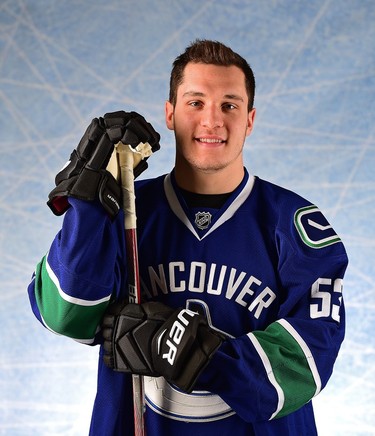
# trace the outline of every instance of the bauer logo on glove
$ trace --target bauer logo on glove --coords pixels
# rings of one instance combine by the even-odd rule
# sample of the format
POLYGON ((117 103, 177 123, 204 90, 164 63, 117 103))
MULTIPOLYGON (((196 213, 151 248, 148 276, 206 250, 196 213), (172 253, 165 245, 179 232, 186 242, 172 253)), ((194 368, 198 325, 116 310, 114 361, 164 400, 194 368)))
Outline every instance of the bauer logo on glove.
MULTIPOLYGON (((182 309, 178 314, 177 317, 169 331, 165 329, 161 332, 156 340, 157 344, 157 352, 159 356, 161 355, 162 359, 166 359, 169 364, 173 367, 178 351, 179 345, 181 344, 181 351, 186 348, 186 342, 190 339, 185 335, 186 330, 189 326, 191 318, 199 314, 186 309, 182 309), (184 339, 185 343, 180 344, 184 339), (168 334, 166 338, 165 336, 168 334)), ((190 338, 192 340, 195 338, 190 338)))
POLYGON ((221 333, 210 327, 205 316, 187 309, 175 309, 158 302, 147 302, 140 305, 134 304, 116 304, 108 311, 103 320, 102 327, 105 354, 104 359, 105 364, 114 370, 144 375, 162 376, 169 382, 186 392, 191 392, 197 379, 225 338, 221 333))

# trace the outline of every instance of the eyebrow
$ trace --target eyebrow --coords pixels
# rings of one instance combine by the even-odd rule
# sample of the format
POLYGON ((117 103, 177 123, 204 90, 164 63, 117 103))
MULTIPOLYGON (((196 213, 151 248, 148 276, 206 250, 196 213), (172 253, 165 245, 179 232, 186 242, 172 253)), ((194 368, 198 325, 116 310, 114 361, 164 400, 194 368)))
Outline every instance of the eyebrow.
MULTIPOLYGON (((188 91, 183 94, 183 97, 187 96, 198 97, 205 97, 205 94, 201 92, 195 91, 188 91)), ((227 94, 223 96, 224 99, 233 100, 244 101, 244 100, 241 96, 234 94, 227 94)))

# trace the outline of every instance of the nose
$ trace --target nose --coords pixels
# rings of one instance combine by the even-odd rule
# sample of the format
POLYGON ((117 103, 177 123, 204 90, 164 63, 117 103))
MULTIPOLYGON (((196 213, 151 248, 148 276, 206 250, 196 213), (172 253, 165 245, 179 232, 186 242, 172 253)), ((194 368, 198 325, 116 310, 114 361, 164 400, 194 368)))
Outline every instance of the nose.
POLYGON ((201 126, 207 128, 212 129, 220 127, 222 127, 224 123, 223 119, 223 115, 221 109, 213 105, 206 105, 204 109, 201 113, 201 126))

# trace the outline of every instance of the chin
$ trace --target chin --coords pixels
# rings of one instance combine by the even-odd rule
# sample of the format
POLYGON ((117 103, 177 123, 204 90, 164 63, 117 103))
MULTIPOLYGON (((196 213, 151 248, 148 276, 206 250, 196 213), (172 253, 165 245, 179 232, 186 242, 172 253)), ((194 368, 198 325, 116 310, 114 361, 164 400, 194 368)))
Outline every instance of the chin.
POLYGON ((196 162, 192 164, 192 167, 199 171, 207 173, 211 173, 219 171, 227 167, 228 165, 227 163, 211 162, 202 162, 198 163, 196 162))

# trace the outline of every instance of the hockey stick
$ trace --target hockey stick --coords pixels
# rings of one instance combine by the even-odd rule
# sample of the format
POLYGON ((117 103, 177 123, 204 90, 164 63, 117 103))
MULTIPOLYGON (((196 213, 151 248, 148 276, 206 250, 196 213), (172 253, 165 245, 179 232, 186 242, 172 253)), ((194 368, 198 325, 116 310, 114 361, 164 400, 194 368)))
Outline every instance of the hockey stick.
MULTIPOLYGON (((152 154, 151 146, 147 143, 141 143, 135 148, 120 142, 115 146, 117 162, 120 172, 119 177, 121 182, 123 207, 125 219, 124 220, 127 258, 128 274, 128 280, 129 302, 139 304, 141 303, 137 240, 136 229, 136 214, 133 169, 139 161, 152 154)), ((132 378, 133 390, 134 416, 135 436, 145 436, 144 416, 145 406, 144 395, 143 376, 133 374, 132 378)))

